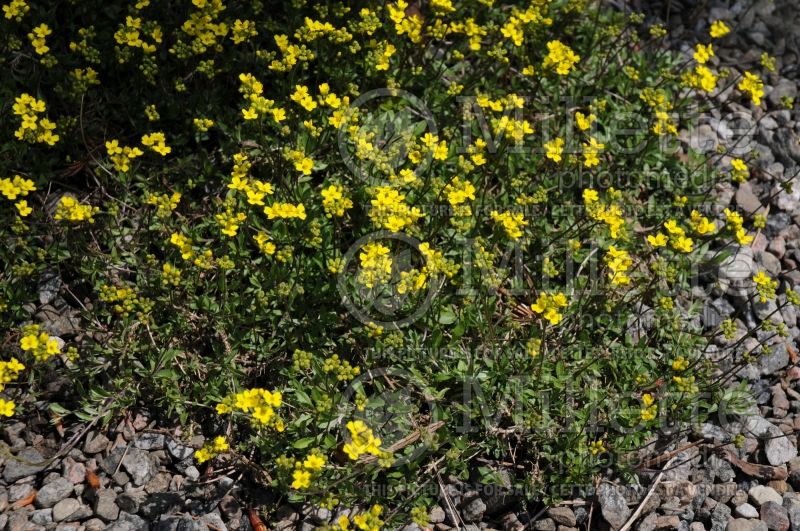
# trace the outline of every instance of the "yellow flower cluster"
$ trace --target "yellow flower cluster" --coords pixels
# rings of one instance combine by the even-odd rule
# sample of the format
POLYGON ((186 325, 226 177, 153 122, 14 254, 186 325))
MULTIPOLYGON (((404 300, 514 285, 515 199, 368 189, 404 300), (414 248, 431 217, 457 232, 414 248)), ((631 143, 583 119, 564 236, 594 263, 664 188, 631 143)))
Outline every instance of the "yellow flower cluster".
POLYGON ((671 364, 673 370, 680 372, 687 370, 689 366, 689 361, 683 356, 678 356, 671 364))
POLYGON ((746 71, 743 78, 737 86, 739 90, 749 93, 754 104, 756 105, 760 105, 761 99, 764 95, 764 89, 763 81, 758 76, 746 71))
POLYGON ((754 237, 747 234, 747 232, 743 227, 743 223, 744 221, 742 217, 739 213, 726 208, 724 212, 728 229, 733 231, 737 240, 740 245, 746 245, 753 241, 754 237))
POLYGON ((337 380, 342 382, 351 380, 360 374, 360 368, 357 366, 353 366, 346 360, 341 360, 338 355, 335 354, 323 361, 323 371, 326 373, 335 373, 337 380))
POLYGON ((195 254, 192 244, 191 240, 186 236, 182 234, 178 233, 172 233, 170 239, 170 243, 179 248, 183 259, 185 260, 189 260, 193 258, 195 254))
POLYGON ((191 51, 197 55, 205 53, 210 47, 218 51, 222 50, 219 41, 228 35, 229 28, 225 22, 217 22, 218 16, 227 8, 221 0, 191 0, 197 9, 191 13, 189 17, 182 26, 182 31, 193 39, 190 45, 191 51))
POLYGON ((52 34, 52 30, 44 22, 38 26, 33 28, 31 32, 27 35, 33 47, 36 54, 41 55, 45 55, 50 49, 46 43, 46 37, 52 34))
POLYGON ((284 109, 279 107, 274 106, 274 100, 267 99, 262 96, 263 90, 263 84, 259 81, 250 73, 241 73, 239 79, 241 84, 239 90, 242 93, 245 100, 249 105, 242 109, 242 114, 245 120, 255 120, 264 115, 270 114, 275 122, 279 123, 286 118, 286 113, 284 109))
POLYGON ((663 92, 659 90, 648 87, 640 92, 640 97, 655 113, 656 120, 652 127, 652 131, 658 135, 663 135, 668 134, 677 135, 677 128, 669 114, 672 109, 672 105, 667 100, 663 92))
POLYGON ((22 140, 31 143, 45 143, 52 146, 60 139, 59 135, 53 133, 57 126, 47 118, 38 116, 46 112, 46 105, 43 100, 39 100, 26 93, 22 93, 19 97, 16 98, 12 109, 15 115, 19 116, 21 120, 19 128, 15 132, 15 136, 18 140, 22 140))
POLYGON ((594 137, 590 137, 588 143, 583 143, 584 151, 583 150, 584 162, 584 166, 589 168, 599 165, 599 158, 598 156, 601 150, 605 148, 604 144, 597 141, 594 137))
POLYGON ((18 379, 19 375, 26 367, 16 359, 12 357, 9 361, 0 361, 0 393, 4 390, 6 385, 18 379))
POLYGON ((554 40, 547 43, 548 53, 543 62, 543 68, 547 69, 555 67, 556 72, 560 75, 564 76, 568 75, 580 58, 570 47, 558 40, 554 40))
POLYGON ((282 394, 278 391, 271 391, 260 388, 252 388, 227 397, 216 406, 217 413, 221 415, 236 411, 240 411, 251 416, 258 426, 263 427, 271 426, 280 432, 284 430, 284 421, 274 412, 282 403, 282 394))
POLYGON ((372 192, 371 207, 368 214, 372 223, 378 227, 397 232, 411 225, 424 215, 417 207, 409 207, 405 202, 406 196, 390 186, 381 186, 376 188, 372 192))
POLYGON ((207 132, 215 123, 214 120, 206 118, 193 118, 193 124, 197 131, 203 133, 207 132))
POLYGON ((621 286, 631 284, 631 279, 627 272, 633 266, 633 261, 628 252, 624 250, 612 245, 604 257, 604 261, 609 268, 608 278, 613 286, 621 286))
POLYGON ((364 246, 359 254, 360 266, 357 277, 357 281, 362 285, 371 289, 378 285, 386 282, 391 278, 392 266, 392 260, 389 248, 377 242, 370 242, 364 246))
POLYGON ((141 48, 144 53, 151 54, 156 51, 156 44, 161 43, 163 36, 161 29, 156 24, 147 31, 143 26, 142 19, 128 15, 124 24, 120 24, 114 35, 115 40, 118 44, 133 48, 141 48), (155 43, 149 43, 143 40, 142 36, 148 33, 155 43))
MULTIPOLYGON (((673 249, 687 254, 693 250, 694 243, 692 239, 686 236, 686 232, 683 228, 679 227, 676 220, 670 219, 664 223, 664 227, 669 235, 669 241, 673 249)), ((708 224, 704 224, 704 228, 708 228, 708 224)), ((705 222, 710 223, 707 218, 705 222)))
POLYGON ((157 215, 160 217, 166 217, 170 215, 170 213, 176 209, 182 196, 180 192, 174 192, 171 194, 164 193, 159 195, 155 194, 149 194, 146 199, 146 203, 157 207, 157 215))
POLYGON ((180 284, 181 276, 181 270, 175 267, 168 263, 164 263, 162 267, 162 284, 165 286, 171 285, 173 286, 177 286, 180 284))
POLYGON ((303 203, 295 205, 288 203, 283 203, 277 202, 264 208, 264 212, 270 220, 278 218, 283 219, 290 219, 295 218, 305 220, 307 216, 303 203))
POLYGON ((448 202, 453 206, 459 205, 468 201, 476 199, 475 192, 476 190, 473 184, 469 181, 460 179, 457 175, 444 189, 448 202))
POLYGON ((716 225, 706 217, 701 215, 698 211, 692 210, 689 223, 693 230, 700 235, 708 235, 716 233, 716 225))
POLYGON ((350 442, 343 445, 343 450, 351 460, 356 460, 363 455, 372 455, 382 457, 385 453, 380 448, 381 440, 375 437, 371 429, 361 420, 349 421, 346 426, 350 435, 350 442))
POLYGON ((394 24, 394 28, 397 35, 406 35, 412 43, 419 43, 422 38, 423 19, 409 10, 409 3, 405 0, 398 0, 395 4, 387 3, 386 8, 390 18, 394 24))
POLYGON ((335 184, 331 184, 320 192, 323 198, 322 205, 328 218, 334 217, 341 217, 345 215, 345 212, 353 207, 353 203, 351 199, 345 195, 345 189, 341 185, 335 184))
POLYGON ((682 76, 682 81, 685 86, 710 93, 716 88, 718 78, 709 68, 703 65, 697 65, 693 70, 685 72, 682 76))
MULTIPOLYGON (((32 180, 23 178, 19 175, 15 175, 12 179, 8 178, 0 179, 0 193, 9 200, 13 201, 20 197, 26 197, 28 193, 37 190, 32 180)), ((32 208, 28 205, 27 200, 20 200, 15 203, 18 212, 21 217, 26 217, 32 212, 32 208)))
POLYGON ((20 349, 31 354, 37 362, 45 362, 52 356, 60 353, 61 348, 58 340, 49 336, 46 332, 40 330, 39 325, 29 325, 23 328, 23 335, 20 340, 20 349))
POLYGON ((160 155, 165 156, 171 152, 171 148, 167 146, 165 136, 163 132, 156 132, 143 135, 141 141, 144 146, 148 147, 160 155))
POLYGON ((271 256, 275 254, 276 250, 276 246, 271 240, 268 234, 260 231, 255 236, 254 234, 253 239, 256 243, 260 251, 266 255, 271 256))
POLYGON ((352 516, 352 527, 347 515, 340 516, 337 521, 337 525, 340 531, 349 531, 353 530, 368 531, 380 531, 384 523, 380 518, 383 509, 381 505, 375 503, 368 512, 362 513, 352 516))
POLYGON ((749 177, 749 170, 746 163, 741 159, 736 158, 731 161, 731 165, 732 169, 731 178, 733 182, 740 183, 746 181, 749 177))
POLYGON ((509 211, 505 211, 501 213, 497 211, 492 211, 490 214, 492 220, 502 227, 507 237, 513 240, 519 239, 523 234, 522 228, 528 224, 524 217, 523 213, 516 213, 509 211))
POLYGON ((244 20, 236 19, 233 26, 231 38, 234 44, 239 44, 248 40, 252 37, 257 36, 258 32, 256 28, 255 22, 248 20, 244 20))
POLYGON ((240 224, 246 220, 247 218, 246 214, 242 212, 238 212, 234 213, 230 208, 226 208, 226 212, 216 214, 215 216, 216 222, 220 225, 222 234, 232 237, 236 236, 240 224))
POLYGON ((377 58, 375 65, 375 69, 379 71, 385 71, 389 69, 390 65, 390 59, 396 52, 396 47, 390 43, 383 41, 376 52, 377 58))
POLYGON ((210 443, 206 443, 203 447, 195 452, 195 457, 198 463, 201 464, 216 457, 221 453, 227 451, 230 447, 224 436, 216 436, 210 443))
POLYGON ((130 164, 132 160, 144 154, 142 150, 137 147, 120 146, 119 141, 115 139, 110 141, 106 141, 105 146, 109 157, 115 169, 121 172, 127 172, 130 168, 130 164))
POLYGON ((311 485, 312 477, 320 472, 324 469, 326 462, 325 456, 318 450, 312 450, 303 461, 295 461, 293 476, 291 487, 295 489, 302 489, 307 488, 311 485))
POLYGON ((563 318, 563 314, 560 310, 568 306, 568 302, 566 297, 562 292, 548 294, 546 293, 540 293, 537 298, 537 301, 531 306, 531 310, 538 314, 540 314, 553 325, 559 324, 563 318))
POLYGON ((654 397, 650 393, 646 393, 642 395, 642 400, 644 407, 640 411, 640 418, 644 421, 649 421, 655 419, 657 415, 658 407, 655 403, 654 397))
MULTIPOLYGON (((611 236, 614 240, 624 235, 625 231, 625 221, 622 215, 622 209, 616 204, 611 203, 607 204, 599 201, 599 193, 593 189, 584 189, 582 194, 585 207, 590 218, 596 221, 602 221, 608 228, 611 236)), ((617 192, 614 188, 609 188, 609 197, 613 197, 617 192)))
POLYGON ((757 292, 759 296, 759 302, 764 303, 775 298, 776 290, 778 286, 778 281, 772 279, 762 270, 757 273, 752 279, 755 284, 757 292))
POLYGON ((6 19, 14 19, 15 21, 20 22, 22 18, 30 9, 29 5, 27 4, 25 0, 11 0, 11 2, 2 6, 2 10, 6 19))
POLYGON ((87 205, 81 203, 71 195, 63 195, 60 199, 57 205, 54 220, 65 220, 73 222, 81 222, 86 221, 90 223, 94 223, 94 215, 99 212, 99 207, 87 205))
POLYGON ((128 317, 133 312, 138 312, 137 315, 141 315, 149 313, 153 306, 152 299, 138 295, 134 289, 130 288, 113 286, 104 284, 101 288, 99 297, 101 301, 112 304, 113 310, 124 317, 128 317))

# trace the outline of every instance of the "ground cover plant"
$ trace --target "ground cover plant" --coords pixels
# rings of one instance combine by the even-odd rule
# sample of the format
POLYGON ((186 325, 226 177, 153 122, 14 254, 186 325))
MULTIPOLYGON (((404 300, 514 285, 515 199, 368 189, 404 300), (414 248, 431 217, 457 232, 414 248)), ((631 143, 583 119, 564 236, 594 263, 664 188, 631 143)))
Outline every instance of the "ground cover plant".
MULTIPOLYGON (((146 403, 208 439, 195 460, 242 466, 275 497, 263 509, 268 514, 285 501, 352 510, 331 524, 334 529, 395 527, 413 518, 422 525, 445 474, 493 484, 501 467, 511 470, 502 483, 525 500, 553 500, 591 484, 603 473, 629 475, 657 432, 679 433, 736 398, 705 354, 719 348, 744 363, 770 346, 742 353, 745 338, 781 336, 783 327, 767 318, 746 330, 730 319, 710 328, 701 326, 696 294, 704 274, 751 242, 765 217, 708 208, 708 194, 719 181, 748 178, 753 157, 732 157, 726 147, 708 159, 682 149, 677 130, 708 105, 703 95, 732 86, 744 105, 761 105, 761 73, 709 68, 715 39, 724 39, 730 27, 717 21, 690 61, 664 50, 665 29, 634 14, 606 11, 582 0, 379 2, 230 2, 199 0, 172 3, 36 2, 13 0, 3 6, 0 46, 4 78, 0 85, 1 311, 3 326, 0 414, 23 417, 44 406, 51 418, 109 419, 125 409, 146 403), (48 306, 58 292, 67 308, 48 306), (67 380, 55 393, 49 382, 67 380)), ((745 297, 780 306, 797 303, 795 294, 762 272, 744 280, 745 297)))

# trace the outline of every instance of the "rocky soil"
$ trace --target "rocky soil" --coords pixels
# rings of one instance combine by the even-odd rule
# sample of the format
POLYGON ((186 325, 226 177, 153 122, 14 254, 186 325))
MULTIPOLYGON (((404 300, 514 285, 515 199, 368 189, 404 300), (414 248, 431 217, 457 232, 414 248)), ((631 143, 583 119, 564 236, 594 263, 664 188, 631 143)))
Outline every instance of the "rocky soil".
MULTIPOLYGON (((785 100, 797 97, 800 53, 800 11, 795 0, 738 1, 730 4, 714 3, 689 27, 679 14, 671 22, 676 47, 691 56, 690 44, 704 42, 710 20, 729 20, 737 31, 716 48, 715 64, 741 70, 757 66, 762 50, 777 58, 777 72, 765 81, 766 109, 745 105, 728 90, 715 95, 719 107, 681 135, 684 144, 712 154, 719 143, 736 144, 735 116, 752 124, 751 134, 738 146, 736 154, 759 152, 751 180, 738 186, 727 183, 716 189, 713 209, 736 208, 749 215, 768 212, 768 223, 750 246, 738 248, 697 291, 706 299, 701 325, 714 328, 724 318, 734 318, 742 331, 767 318, 786 325, 790 337, 785 339, 765 333, 744 341, 737 355, 765 342, 772 349, 751 365, 736 371, 730 385, 746 382, 756 405, 744 415, 715 420, 673 442, 663 453, 663 460, 643 464, 637 486, 624 488, 608 481, 588 489, 584 498, 570 500, 558 506, 523 511, 508 492, 486 490, 450 477, 439 494, 440 504, 432 509, 429 519, 433 529, 570 531, 574 529, 732 531, 800 530, 800 462, 796 437, 800 426, 800 368, 796 366, 800 337, 795 309, 748 302, 747 291, 740 289, 759 268, 800 293, 800 111, 786 109, 785 100), (736 445, 731 438, 740 432, 747 436, 736 445), (784 180, 794 183, 790 192, 780 185, 784 180)), ((234 470, 199 471, 192 455, 204 443, 201 437, 188 438, 149 419, 144 412, 101 431, 85 424, 55 430, 45 419, 28 419, 5 426, 0 444, 0 528, 12 531, 37 530, 251 530, 244 501, 267 495, 243 484, 234 470), (71 438, 79 443, 73 449, 66 445, 71 438)), ((50 279, 41 285, 41 305, 32 312, 54 335, 74 333, 78 320, 60 304, 58 279, 50 279)), ((285 505, 270 521, 272 530, 313 529, 336 516, 325 510, 285 505)), ((722 344, 706 353, 724 374, 736 361, 736 356, 720 357, 722 344)), ((719 167, 727 167, 730 160, 723 158, 719 167)), ((403 529, 419 529, 412 523, 403 529)))

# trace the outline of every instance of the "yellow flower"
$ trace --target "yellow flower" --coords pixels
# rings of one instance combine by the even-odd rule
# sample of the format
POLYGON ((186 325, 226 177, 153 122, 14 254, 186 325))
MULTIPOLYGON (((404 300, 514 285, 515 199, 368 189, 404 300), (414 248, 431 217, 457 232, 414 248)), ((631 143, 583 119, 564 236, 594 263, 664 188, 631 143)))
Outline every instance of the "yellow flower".
POLYGON ((709 33, 712 38, 719 38, 724 36, 730 32, 730 28, 724 22, 720 20, 715 20, 711 25, 709 33))
POLYGON ((560 162, 562 159, 562 155, 564 148, 564 139, 558 137, 553 140, 544 144, 546 151, 546 157, 556 162, 560 162))
POLYGON ((229 449, 229 445, 223 436, 218 436, 214 438, 212 445, 214 451, 219 452, 223 452, 229 449))
POLYGON ((660 232, 654 235, 648 235, 646 239, 652 246, 656 248, 666 246, 668 241, 667 236, 660 232))
POLYGON ((604 144, 598 142, 594 137, 591 136, 588 143, 583 143, 584 151, 584 166, 588 168, 596 166, 599 164, 599 160, 598 153, 605 147, 604 144))
POLYGON ((746 71, 743 78, 738 85, 739 90, 750 93, 752 100, 755 105, 760 105, 762 96, 764 96, 763 83, 759 77, 751 73, 746 71))
POLYGON ((574 53, 572 49, 558 40, 554 40, 547 43, 549 52, 544 61, 543 66, 545 69, 555 67, 556 71, 559 75, 566 76, 573 69, 575 64, 580 60, 580 56, 574 53))
POLYGON ((585 115, 580 112, 576 112, 575 115, 576 123, 578 127, 581 131, 585 131, 589 129, 594 121, 596 120, 596 116, 593 114, 585 115))
POLYGON ((710 58, 714 56, 712 44, 705 45, 697 43, 695 50, 693 57, 697 63, 701 64, 705 64, 710 58))
POLYGON ((15 208, 16 207, 21 217, 26 217, 32 212, 32 208, 28 206, 27 200, 22 200, 16 203, 15 204, 15 208))
POLYGON ((14 415, 16 404, 11 400, 7 401, 1 398, 0 399, 0 415, 10 417, 14 415))
POLYGON ((291 487, 295 489, 299 489, 308 488, 311 483, 311 473, 305 470, 298 469, 293 471, 293 481, 291 487))

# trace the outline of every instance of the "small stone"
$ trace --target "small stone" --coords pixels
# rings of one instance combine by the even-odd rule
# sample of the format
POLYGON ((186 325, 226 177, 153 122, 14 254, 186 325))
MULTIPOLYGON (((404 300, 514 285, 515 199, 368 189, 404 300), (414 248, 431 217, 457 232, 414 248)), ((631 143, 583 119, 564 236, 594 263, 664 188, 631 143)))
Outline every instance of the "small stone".
POLYGON ((29 483, 24 483, 22 484, 18 484, 12 485, 9 489, 7 493, 7 501, 5 505, 9 502, 13 504, 15 502, 24 498, 28 497, 34 490, 33 486, 29 483))
POLYGON ((480 522, 486 510, 486 505, 481 498, 477 497, 465 503, 461 510, 462 518, 467 522, 480 522))
POLYGON ((134 448, 130 448, 122 460, 122 465, 130 476, 135 485, 140 486, 148 482, 155 475, 155 470, 153 465, 149 458, 147 452, 134 448))
POLYGON ((26 448, 17 454, 17 459, 11 459, 7 460, 3 473, 3 478, 8 485, 22 478, 36 474, 44 469, 46 464, 40 465, 28 464, 24 461, 31 463, 41 463, 45 460, 40 453, 34 448, 26 448))
POLYGON ((164 492, 168 490, 170 482, 172 478, 171 474, 167 472, 158 472, 145 486, 145 490, 149 493, 160 492, 164 492))
POLYGON ((694 522, 689 525, 689 531, 706 531, 705 527, 702 522, 694 522))
POLYGON ((144 450, 150 451, 163 449, 165 446, 165 435, 157 433, 147 432, 139 435, 139 436, 134 443, 135 447, 144 450))
POLYGON ((53 523, 53 512, 52 508, 43 509, 37 510, 31 513, 30 520, 33 523, 39 525, 47 525, 53 523))
POLYGON ((122 487, 126 486, 130 481, 130 476, 123 471, 119 471, 112 476, 113 481, 118 485, 122 487))
POLYGON ((93 518, 83 523, 85 531, 103 531, 106 526, 105 522, 97 518, 93 518))
POLYGON ((118 505, 116 503, 117 494, 112 490, 108 489, 101 489, 96 494, 94 505, 94 513, 101 518, 107 521, 111 521, 116 520, 119 515, 120 510, 118 505))
POLYGON ((748 495, 751 502, 757 507, 759 507, 765 503, 772 502, 780 504, 783 500, 782 496, 776 491, 770 487, 761 485, 757 485, 748 490, 748 495))
POLYGON ((52 509, 52 517, 55 522, 59 522, 69 518, 81 508, 81 504, 77 499, 71 498, 67 498, 59 501, 52 509))
MULTIPOLYGON (((771 352, 767 354, 762 354, 759 358, 758 363, 762 376, 773 376, 786 367, 789 363, 789 355, 784 345, 779 343, 772 346, 771 352)), ((774 301, 768 301, 774 303, 774 301)))
POLYGON ((724 531, 726 528, 731 515, 731 510, 724 503, 718 503, 714 508, 711 515, 711 531, 724 531))
POLYGON ((125 512, 121 512, 119 518, 112 524, 107 527, 105 531, 140 531, 144 529, 148 529, 149 527, 146 521, 139 516, 125 512))
POLYGON ((182 461, 192 456, 194 452, 194 449, 188 446, 184 445, 177 441, 171 438, 166 438, 166 444, 167 450, 176 460, 182 461))
POLYGON ((79 484, 85 482, 86 471, 86 467, 84 463, 77 462, 70 457, 66 457, 62 464, 62 475, 74 484, 79 484))
POLYGON ((137 489, 133 489, 120 494, 116 498, 115 502, 119 508, 123 511, 134 514, 139 512, 140 505, 145 500, 145 494, 141 488, 137 489))
POLYGON ((637 528, 638 531, 654 531, 656 527, 656 523, 658 519, 658 515, 654 512, 652 512, 639 521, 637 528))
POLYGON ((444 522, 445 518, 445 512, 440 506, 436 505, 431 510, 428 517, 428 522, 434 524, 444 522))
POLYGON ((38 493, 35 502, 36 506, 40 508, 48 508, 52 507, 58 502, 71 495, 73 492, 74 485, 68 478, 60 477, 41 488, 38 493))
POLYGON ((758 518, 759 514, 758 510, 752 505, 748 503, 745 503, 740 505, 735 508, 735 514, 743 518, 758 518))
POLYGON ((83 449, 86 454, 96 454, 101 452, 107 448, 110 441, 105 435, 97 432, 90 432, 87 436, 83 449))
POLYGON ((237 499, 230 495, 225 495, 220 501, 218 505, 220 512, 228 519, 241 518, 242 514, 242 510, 237 499))
POLYGON ((629 517, 631 513, 624 498, 616 486, 604 483, 598 487, 597 494, 603 518, 610 525, 612 530, 617 530, 623 526, 629 517))
POLYGON ((548 518, 544 518, 536 521, 533 525, 533 529, 537 531, 556 531, 556 524, 552 519, 548 518))
POLYGON ((781 504, 770 501, 768 501, 761 506, 760 511, 761 520, 766 524, 769 530, 774 531, 788 531, 790 524, 787 512, 781 504))
POLYGON ((546 514, 558 524, 563 526, 574 527, 577 522, 574 512, 569 507, 552 507, 547 510, 546 514))
POLYGON ((191 467, 187 467, 183 474, 189 479, 193 481, 195 481, 199 479, 200 475, 200 473, 198 469, 194 466, 189 466, 191 467))
POLYGON ((726 531, 768 531, 767 525, 763 521, 741 518, 733 519, 728 522, 726 531))
POLYGON ((657 518, 655 524, 655 529, 677 529, 680 523, 680 518, 676 515, 664 515, 657 518))
POLYGON ((735 197, 737 203, 741 210, 747 215, 751 216, 763 210, 763 206, 758 198, 754 193, 751 186, 748 182, 741 182, 736 192, 735 197))

